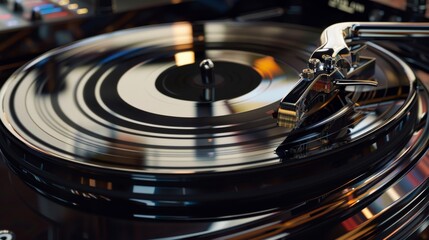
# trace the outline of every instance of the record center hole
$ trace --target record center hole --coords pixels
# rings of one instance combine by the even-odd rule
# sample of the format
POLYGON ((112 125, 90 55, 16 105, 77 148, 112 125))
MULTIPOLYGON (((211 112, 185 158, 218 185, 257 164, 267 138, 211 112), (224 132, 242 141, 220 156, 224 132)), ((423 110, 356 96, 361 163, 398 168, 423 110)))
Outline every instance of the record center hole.
MULTIPOLYGON (((236 98, 248 93, 258 87, 262 80, 261 75, 254 69, 250 66, 232 62, 216 61, 215 63, 214 78, 214 82, 213 86, 215 94, 214 101, 236 98)), ((207 86, 201 81, 201 75, 198 62, 186 65, 170 67, 159 75, 155 83, 157 90, 163 94, 173 98, 184 100, 200 102, 205 102, 202 98, 202 93, 207 86)))

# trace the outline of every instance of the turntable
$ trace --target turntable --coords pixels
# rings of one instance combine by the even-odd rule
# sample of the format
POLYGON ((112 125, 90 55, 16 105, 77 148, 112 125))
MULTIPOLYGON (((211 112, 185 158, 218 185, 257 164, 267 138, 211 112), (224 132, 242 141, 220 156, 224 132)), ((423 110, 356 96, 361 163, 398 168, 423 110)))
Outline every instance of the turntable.
POLYGON ((208 22, 200 23, 179 22, 120 31, 87 39, 49 51, 18 69, 1 89, 1 149, 10 171, 8 175, 11 188, 19 199, 42 219, 34 228, 50 226, 49 231, 41 233, 32 228, 31 235, 17 231, 13 223, 0 233, 3 238, 68 239, 197 238, 268 239, 317 237, 326 239, 389 238, 399 239, 415 237, 427 227, 429 206, 428 198, 429 160, 426 153, 429 141, 428 90, 416 77, 412 69, 399 57, 377 44, 365 40, 383 37, 419 37, 428 35, 429 24, 374 24, 350 23, 333 25, 322 34, 322 45, 318 46, 319 32, 312 28, 294 25, 266 23, 208 22))

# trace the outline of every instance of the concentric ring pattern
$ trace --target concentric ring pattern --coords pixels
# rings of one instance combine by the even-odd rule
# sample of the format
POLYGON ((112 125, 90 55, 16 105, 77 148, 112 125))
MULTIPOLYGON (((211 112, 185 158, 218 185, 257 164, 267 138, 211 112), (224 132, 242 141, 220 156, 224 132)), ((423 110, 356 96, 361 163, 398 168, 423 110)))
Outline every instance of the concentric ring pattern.
MULTIPOLYGON (((124 217, 172 219, 220 219, 259 214, 298 205, 307 200, 319 197, 376 170, 381 165, 394 161, 404 154, 404 148, 415 149, 420 143, 411 140, 421 120, 419 112, 422 108, 417 96, 414 76, 401 61, 376 45, 370 44, 364 55, 377 58, 375 77, 380 84, 374 88, 361 87, 346 89, 340 96, 346 103, 349 98, 357 101, 345 114, 324 125, 316 123, 290 133, 277 125, 271 114, 278 106, 280 99, 293 88, 317 43, 318 34, 311 29, 288 25, 232 23, 221 22, 196 24, 180 23, 126 30, 89 39, 48 52, 19 69, 6 83, 1 91, 2 151, 10 166, 27 184, 49 198, 66 205, 100 213, 124 217), (210 58, 214 64, 214 83, 209 86, 202 83, 199 62, 210 58), (213 102, 199 96, 207 89, 215 93, 213 102), (280 158, 276 152, 280 146, 293 154, 280 158)), ((328 105, 328 112, 342 110, 328 105)))

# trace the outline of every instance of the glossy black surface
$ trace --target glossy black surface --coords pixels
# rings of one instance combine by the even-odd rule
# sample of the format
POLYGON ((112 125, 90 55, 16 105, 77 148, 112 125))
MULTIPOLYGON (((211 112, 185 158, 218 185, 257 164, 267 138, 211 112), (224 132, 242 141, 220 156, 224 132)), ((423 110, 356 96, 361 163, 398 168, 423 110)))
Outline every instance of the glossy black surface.
MULTIPOLYGON (((242 96, 255 89, 262 82, 262 77, 256 70, 251 67, 236 63, 230 62, 215 62, 213 72, 213 83, 206 85, 208 84, 203 83, 199 68, 199 63, 188 64, 180 66, 174 66, 162 72, 157 79, 155 83, 157 90, 161 93, 169 96, 173 98, 198 102, 204 102, 204 91, 208 88, 213 88, 213 94, 212 101, 233 99, 242 96)), ((200 55, 198 52, 194 55, 200 55)))
MULTIPOLYGON (((246 29, 246 24, 216 23, 202 25, 178 24, 131 30, 87 40, 49 53, 22 67, 3 88, 4 114, 5 126, 24 143, 48 156, 83 165, 118 170, 157 173, 219 172, 276 165, 280 162, 272 150, 287 136, 287 132, 276 126, 268 111, 274 109, 279 100, 277 93, 286 92, 296 83, 295 69, 305 64, 299 58, 305 56, 307 45, 312 43, 316 35, 303 29, 260 25, 266 33, 256 38, 253 31, 246 29), (190 67, 208 56, 217 61, 229 61, 232 66, 245 65, 261 78, 257 85, 232 98, 217 100, 209 104, 197 98, 184 100, 182 95, 174 93, 175 89, 169 91, 169 83, 159 83, 158 76, 170 71, 172 67, 190 67), (298 38, 309 39, 302 49, 289 47, 298 38), (255 141, 262 142, 264 146, 252 147, 255 141), (282 44, 282 51, 276 46, 272 43, 282 44)), ((339 129, 332 128, 321 119, 308 129, 324 127, 327 132, 349 131, 347 144, 363 140, 368 135, 403 119, 409 108, 414 107, 415 95, 414 76, 402 68, 401 63, 384 56, 383 50, 375 45, 369 54, 379 58, 376 76, 380 83, 378 88, 353 87, 349 90, 351 99, 357 99, 358 107, 350 110, 353 116, 349 124, 339 125, 339 129)), ((247 73, 238 67, 222 74, 240 75, 247 73)), ((239 81, 237 77, 222 79, 229 82, 239 81)), ((197 74, 188 74, 193 83, 197 74)), ((221 90, 224 84, 217 84, 214 89, 221 90)), ((200 95, 200 89, 195 88, 196 95, 200 95)), ((256 85, 251 77, 250 86, 256 85)), ((182 82, 180 74, 178 82, 182 82)))
POLYGON ((317 199, 328 192, 372 174, 380 167, 401 157, 407 144, 419 156, 426 150, 416 147, 426 143, 426 138, 410 141, 423 126, 426 98, 420 100, 413 73, 401 61, 378 46, 371 44, 367 54, 377 58, 376 77, 380 84, 376 89, 359 88, 351 89, 361 106, 344 115, 346 120, 337 124, 321 121, 304 131, 291 134, 278 127, 268 112, 276 107, 283 94, 297 81, 296 71, 306 64, 304 60, 317 36, 311 29, 273 24, 259 24, 257 29, 266 33, 258 36, 246 24, 228 23, 198 24, 178 23, 124 31, 87 40, 48 53, 24 66, 13 75, 2 90, 3 153, 12 170, 27 184, 48 199, 79 209, 112 217, 172 220, 209 220, 257 218, 281 209, 292 209, 311 199, 317 199), (232 99, 220 99, 210 103, 196 100, 185 100, 164 94, 156 89, 157 76, 173 66, 192 64, 208 57, 213 60, 240 64, 255 69, 262 79, 257 87, 232 99), (274 151, 280 146, 288 150, 290 155, 279 157, 274 151))
MULTIPOLYGON (((314 40, 305 31, 295 28, 294 37, 284 41, 280 28, 264 26, 265 35, 251 37, 243 27, 229 27, 222 24, 192 25, 185 22, 171 25, 132 30, 85 41, 48 54, 25 66, 8 82, 4 92, 11 101, 5 107, 9 119, 18 119, 12 128, 19 131, 25 142, 46 153, 85 165, 131 171, 144 171, 164 173, 212 171, 221 171, 244 168, 278 161, 270 149, 260 152, 259 147, 251 147, 263 138, 266 146, 276 146, 283 135, 267 112, 279 101, 275 92, 287 91, 295 82, 295 70, 301 63, 289 60, 304 55, 307 45, 302 44, 302 49, 292 48, 287 44, 295 38, 307 38, 310 43, 314 40), (202 52, 216 61, 228 61, 232 64, 242 64, 249 68, 262 79, 257 85, 232 99, 221 99, 210 104, 194 100, 183 100, 180 96, 163 94, 156 87, 158 75, 174 66, 199 62, 197 54, 202 52), (194 45, 205 45, 204 51, 194 51, 194 45), (279 38, 270 39, 272 34, 280 34, 279 38), (284 45, 283 50, 279 50, 275 43, 284 45), (111 156, 127 156, 117 158, 111 156)), ((232 75, 243 72, 239 70, 232 75)))
MULTIPOLYGON (((211 175, 201 169, 196 172, 177 171, 172 174, 140 174, 144 169, 133 172, 103 170, 50 158, 17 142, 7 142, 17 137, 9 135, 1 141, 10 148, 0 162, 0 230, 13 231, 18 239, 136 239, 161 238, 176 239, 190 237, 207 239, 220 238, 248 239, 253 238, 316 239, 387 238, 406 239, 428 239, 428 199, 429 159, 427 155, 427 96, 425 87, 418 81, 415 85, 417 113, 390 124, 391 128, 412 130, 413 134, 399 131, 387 136, 389 145, 382 137, 385 129, 382 121, 369 123, 379 138, 359 156, 365 161, 357 168, 352 167, 360 159, 348 160, 355 153, 354 148, 344 148, 342 144, 334 145, 334 149, 344 149, 343 161, 328 157, 318 163, 304 156, 322 155, 330 149, 333 142, 347 142, 351 122, 361 119, 348 111, 341 120, 323 132, 316 128, 288 138, 274 138, 280 147, 296 148, 295 157, 283 162, 273 151, 279 146, 267 144, 271 152, 262 154, 275 156, 275 163, 282 161, 285 167, 275 172, 268 168, 264 175, 240 170, 249 166, 241 162, 232 168, 224 169, 209 165, 224 174, 212 174, 213 178, 200 178, 211 175), (289 191, 281 197, 269 194, 266 199, 242 199, 237 202, 221 201, 206 206, 208 198, 221 199, 224 193, 237 191, 236 198, 242 193, 255 192, 255 196, 267 193, 264 189, 281 185, 285 183, 297 184, 297 191, 289 191), (201 211, 190 208, 180 210, 180 203, 186 194, 191 198, 207 195, 205 199, 200 197, 201 211), (168 198, 174 201, 165 212, 149 201, 151 189, 161 194, 154 199, 168 198), (388 148, 377 153, 386 153, 385 158, 373 162, 364 158, 380 145, 388 148), (350 172, 363 174, 341 178, 335 175, 346 168, 340 167, 343 162, 350 166, 350 172), (323 174, 327 170, 333 177, 328 185, 323 174), (400 126, 415 118, 414 127, 400 126), (117 196, 111 205, 104 196, 117 196), (300 144, 308 137, 312 144, 300 144), (275 174, 285 177, 279 181, 275 174), (394 148, 399 141, 402 148, 394 148), (265 182, 274 185, 257 185, 265 182), (310 187, 298 190, 303 185, 310 187), (281 201, 272 201, 273 196, 281 201), (187 178, 198 174, 198 178, 187 178), (244 174, 232 177, 234 173, 244 174)), ((138 9, 134 7, 122 13, 103 13, 84 18, 27 23, 15 15, 12 21, 24 22, 24 27, 15 28, 8 25, 11 21, 0 21, 0 78, 3 83, 12 70, 48 50, 85 37, 135 26, 182 20, 227 19, 246 21, 253 19, 296 23, 321 29, 338 21, 405 21, 422 19, 413 13, 390 8, 371 1, 240 1, 185 1, 175 4, 138 9), (344 3, 351 3, 359 7, 354 10, 344 3)), ((309 42, 299 36, 295 40, 294 31, 278 34, 286 37, 287 50, 295 54, 283 60, 295 79, 316 46, 320 30, 314 31, 299 25, 305 36, 314 35, 309 42), (302 44, 306 50, 295 52, 302 44)), ((426 41, 408 40, 398 43, 378 42, 415 68, 428 72, 426 41)), ((380 76, 395 74, 401 67, 391 63, 390 56, 372 49, 369 54, 376 54, 382 69, 387 68, 380 76)), ((397 92, 410 89, 400 87, 387 92, 379 92, 375 98, 384 102, 383 96, 391 96, 401 107, 406 98, 397 92)), ((64 84, 39 84, 40 96, 68 88, 64 84)), ((58 74, 55 59, 43 66, 42 79, 58 74)), ((197 111, 193 117, 215 115, 205 101, 203 111, 197 111)), ((388 110, 381 108, 377 112, 399 113, 397 106, 388 110)), ((267 147, 263 136, 260 141, 253 141, 255 149, 262 142, 261 146, 267 147)), ((101 151, 104 156, 117 155, 121 152, 101 151)), ((100 140, 96 139, 95 143, 116 139, 114 135, 100 140)), ((121 168, 129 168, 143 162, 133 162, 121 168)), ((206 148, 198 148, 204 154, 195 157, 207 156, 206 148)), ((258 171, 262 164, 250 163, 258 171)), ((276 41, 266 45, 272 48, 280 42, 276 41)), ((135 160, 141 157, 130 154, 129 158, 135 160)), ((133 1, 137 6, 147 1, 133 1)), ((206 145, 202 142, 192 141, 195 145, 206 145)), ((260 52, 277 57, 276 53, 260 52)), ((373 109, 365 107, 363 113, 373 109)), ((91 57, 84 56, 79 62, 91 57)), ((282 89, 279 97, 286 93, 282 89)), ((258 30, 257 35, 266 33, 258 30)), ((6 16, 0 10, 0 17, 6 16)), ((119 149, 124 145, 114 145, 119 149)), ((418 71, 422 77, 425 72, 418 71)))

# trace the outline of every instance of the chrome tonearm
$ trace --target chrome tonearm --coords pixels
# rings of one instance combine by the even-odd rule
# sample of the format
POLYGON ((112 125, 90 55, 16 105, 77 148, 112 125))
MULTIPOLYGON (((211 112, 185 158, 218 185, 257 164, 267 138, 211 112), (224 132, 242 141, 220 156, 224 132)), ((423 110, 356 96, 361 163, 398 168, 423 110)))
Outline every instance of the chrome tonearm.
POLYGON ((370 57, 360 56, 360 51, 366 47, 362 41, 382 39, 392 39, 412 37, 429 37, 429 23, 395 23, 373 22, 369 23, 351 22, 347 22, 333 25, 324 30, 321 36, 321 46, 316 49, 312 54, 308 62, 308 68, 303 69, 298 82, 291 92, 282 99, 278 109, 274 115, 277 119, 278 125, 292 130, 300 127, 305 119, 321 110, 347 86, 365 85, 368 86, 377 86, 378 82, 374 80, 375 64, 375 59, 370 57))

